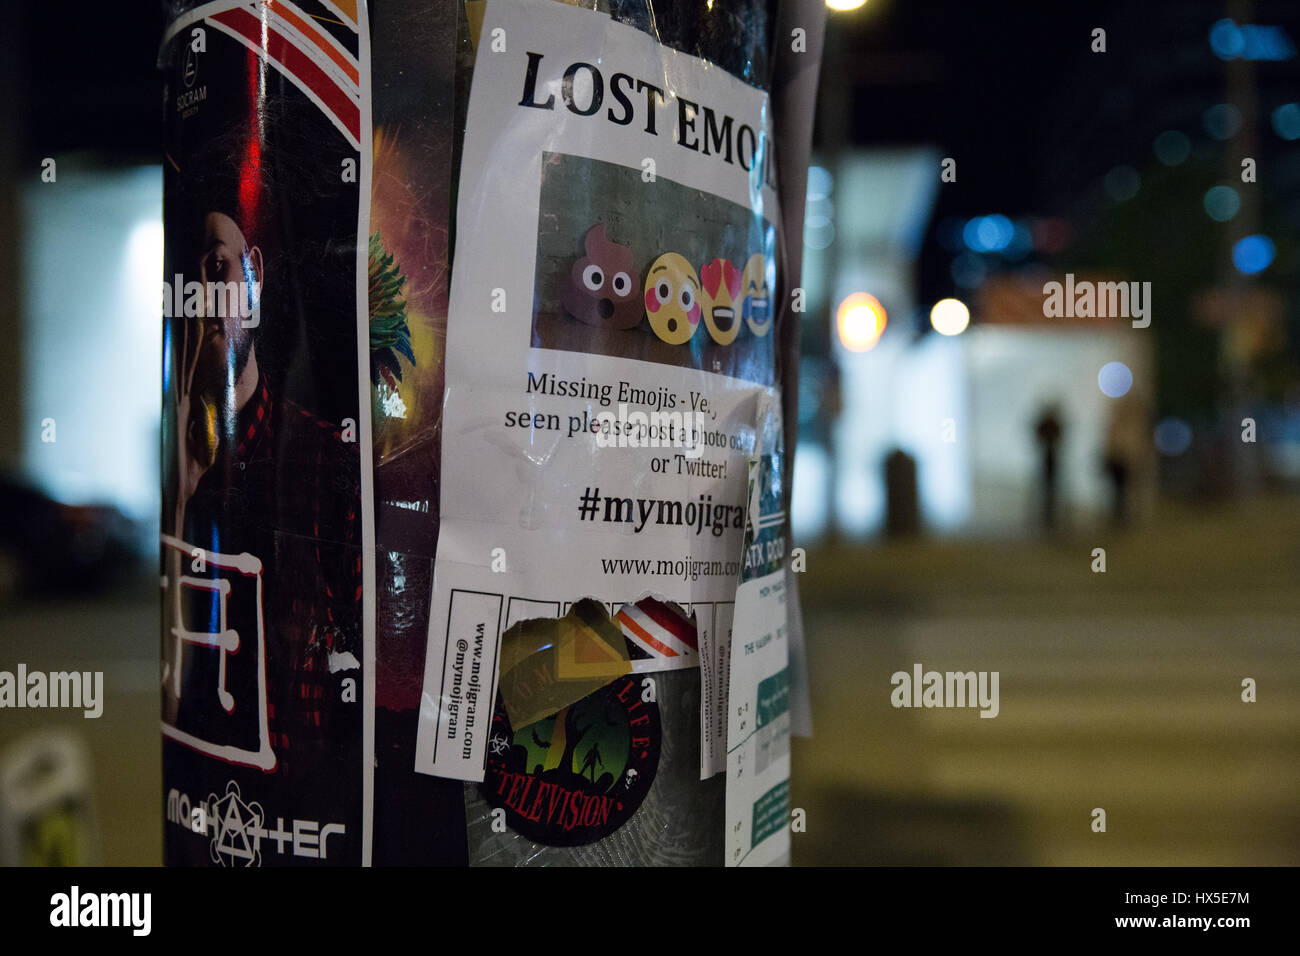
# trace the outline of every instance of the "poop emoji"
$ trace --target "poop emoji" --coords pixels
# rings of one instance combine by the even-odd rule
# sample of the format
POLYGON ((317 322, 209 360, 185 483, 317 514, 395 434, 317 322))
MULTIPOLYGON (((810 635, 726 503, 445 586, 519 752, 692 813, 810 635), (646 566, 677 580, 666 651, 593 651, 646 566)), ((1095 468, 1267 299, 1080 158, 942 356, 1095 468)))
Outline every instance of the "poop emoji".
POLYGON ((664 253, 655 260, 648 273, 645 288, 645 305, 647 317, 655 334, 667 344, 678 345, 688 342, 697 329, 700 318, 700 285, 694 269, 684 257, 675 253, 664 253))
POLYGON ((735 340, 740 328, 740 319, 735 309, 741 288, 741 274, 729 260, 717 258, 700 270, 703 287, 703 307, 705 324, 711 337, 718 345, 729 345, 735 340))
POLYGON ((772 324, 771 289, 773 282, 769 280, 767 259, 763 254, 757 253, 749 258, 743 275, 741 309, 742 315, 750 330, 756 336, 764 336, 770 331, 772 324))
POLYGON ((625 330, 635 327, 641 321, 642 311, 635 292, 639 282, 631 250, 608 239, 604 224, 597 224, 588 231, 584 240, 586 255, 574 263, 565 281, 561 299, 564 309, 578 321, 594 327, 625 330))

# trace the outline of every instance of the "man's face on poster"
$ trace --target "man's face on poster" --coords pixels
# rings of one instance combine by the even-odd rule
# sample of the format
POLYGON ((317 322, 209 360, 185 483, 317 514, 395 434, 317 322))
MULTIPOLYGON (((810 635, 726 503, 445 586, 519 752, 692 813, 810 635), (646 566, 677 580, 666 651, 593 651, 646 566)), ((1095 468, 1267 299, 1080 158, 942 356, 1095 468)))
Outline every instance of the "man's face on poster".
POLYGON ((253 346, 252 333, 260 314, 252 306, 259 301, 262 288, 262 258, 259 248, 249 245, 239 225, 229 216, 219 212, 210 212, 205 216, 203 242, 199 265, 200 279, 204 287, 204 315, 202 319, 200 355, 195 373, 194 388, 198 394, 207 396, 219 406, 225 404, 222 400, 245 369, 253 346), (245 284, 239 297, 225 294, 239 283, 245 284), (238 297, 238 308, 227 307, 238 297), (216 303, 218 307, 209 309, 208 303, 216 303))

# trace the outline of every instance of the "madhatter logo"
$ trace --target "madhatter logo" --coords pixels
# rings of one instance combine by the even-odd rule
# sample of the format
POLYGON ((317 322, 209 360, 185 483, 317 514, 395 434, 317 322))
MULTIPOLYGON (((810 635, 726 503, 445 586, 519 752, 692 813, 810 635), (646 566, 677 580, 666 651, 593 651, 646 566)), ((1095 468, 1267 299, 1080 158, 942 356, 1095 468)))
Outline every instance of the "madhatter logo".
POLYGON ((657 702, 642 700, 640 676, 627 674, 555 714, 515 731, 499 697, 494 715, 486 771, 481 790, 490 806, 504 808, 510 827, 527 838, 546 845, 573 846, 596 842, 621 827, 639 808, 654 780, 660 754, 661 726, 657 702))
POLYGON ((243 801, 238 784, 232 780, 227 783, 226 793, 221 798, 212 793, 208 799, 209 812, 216 825, 210 844, 210 854, 212 861, 222 866, 261 866, 260 842, 257 838, 265 821, 265 815, 259 803, 243 801))

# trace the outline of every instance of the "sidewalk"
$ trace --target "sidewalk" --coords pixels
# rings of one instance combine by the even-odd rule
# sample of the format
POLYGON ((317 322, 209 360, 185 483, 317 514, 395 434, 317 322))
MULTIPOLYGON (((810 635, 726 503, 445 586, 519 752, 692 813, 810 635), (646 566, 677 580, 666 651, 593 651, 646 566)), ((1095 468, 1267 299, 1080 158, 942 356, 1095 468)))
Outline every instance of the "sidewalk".
POLYGON ((808 810, 808 834, 795 836, 796 863, 1297 864, 1300 856, 1300 505, 1267 500, 1246 508, 1182 512, 1140 532, 1077 534, 1058 542, 914 542, 811 552, 801 581, 817 736, 794 744, 793 804, 808 810), (1000 714, 983 720, 975 710, 893 708, 890 675, 918 663, 926 670, 1000 672, 1000 714), (1241 702, 1243 677, 1258 681, 1258 702, 1241 702), (1107 573, 1091 571, 1093 547, 1106 548, 1107 573), (1107 833, 1091 832, 1092 810, 1106 809, 1107 833))

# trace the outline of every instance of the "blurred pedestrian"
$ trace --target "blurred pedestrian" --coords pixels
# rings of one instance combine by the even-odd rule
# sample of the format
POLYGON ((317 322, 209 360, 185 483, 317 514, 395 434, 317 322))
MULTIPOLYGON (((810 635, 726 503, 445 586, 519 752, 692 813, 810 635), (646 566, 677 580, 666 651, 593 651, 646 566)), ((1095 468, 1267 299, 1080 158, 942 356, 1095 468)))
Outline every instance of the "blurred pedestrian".
POLYGON ((1049 532, 1056 530, 1058 494, 1057 489, 1058 461, 1058 449, 1064 429, 1058 404, 1052 403, 1044 406, 1035 424, 1035 436, 1041 454, 1041 497, 1043 508, 1042 517, 1044 529, 1049 532))
POLYGON ((1112 519, 1116 525, 1126 524, 1130 516, 1130 503, 1135 473, 1149 448, 1151 432, 1145 405, 1131 393, 1117 400, 1108 426, 1104 456, 1104 467, 1112 485, 1112 519))

